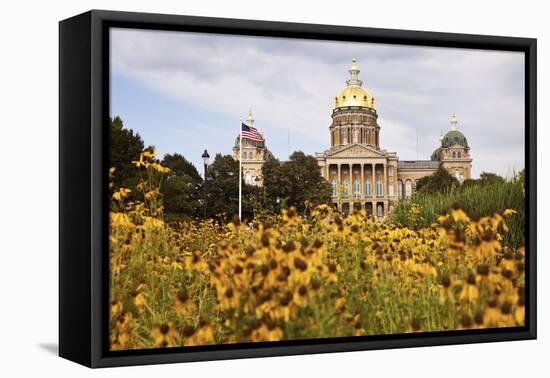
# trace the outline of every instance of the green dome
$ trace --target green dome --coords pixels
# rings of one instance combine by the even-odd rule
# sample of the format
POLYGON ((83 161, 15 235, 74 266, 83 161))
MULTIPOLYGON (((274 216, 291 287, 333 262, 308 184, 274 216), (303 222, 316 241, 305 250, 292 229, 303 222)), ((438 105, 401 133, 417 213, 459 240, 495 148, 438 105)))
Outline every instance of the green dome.
POLYGON ((439 160, 439 156, 440 154, 441 148, 437 148, 436 151, 435 149, 431 156, 431 160, 433 161, 437 161, 439 160))
POLYGON ((447 133, 443 138, 442 143, 442 147, 445 148, 450 147, 457 144, 469 149, 466 137, 459 131, 457 130, 452 130, 447 133))

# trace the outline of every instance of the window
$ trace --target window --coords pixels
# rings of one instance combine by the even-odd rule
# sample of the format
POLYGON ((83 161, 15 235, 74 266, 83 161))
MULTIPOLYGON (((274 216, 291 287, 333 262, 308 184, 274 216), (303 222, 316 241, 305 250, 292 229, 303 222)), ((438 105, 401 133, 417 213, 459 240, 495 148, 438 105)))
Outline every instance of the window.
POLYGON ((371 192, 372 188, 371 190, 371 182, 372 181, 368 180, 365 185, 366 186, 365 190, 366 196, 370 196, 372 195, 371 192))
POLYGON ((379 203, 378 205, 377 203, 377 216, 379 217, 383 217, 383 205, 379 203))
POLYGON ((365 144, 369 144, 369 129, 365 129, 365 144))
POLYGON ((354 186, 354 194, 353 192, 354 197, 360 197, 360 184, 359 180, 355 180, 354 183, 353 188, 354 186))
POLYGON ((348 142, 348 137, 347 128, 346 130, 345 128, 341 130, 342 136, 342 143, 340 144, 347 144, 348 142))
POLYGON ((461 153, 459 150, 457 153, 457 157, 460 158, 461 158, 461 153))
POLYGON ((456 151, 452 151, 452 157, 455 158, 456 158, 456 151))
POLYGON ((412 181, 409 179, 407 179, 405 183, 405 198, 410 198, 412 195, 412 181))
POLYGON ((376 195, 378 196, 382 196, 383 194, 383 187, 382 180, 378 179, 376 182, 376 195))
POLYGON ((252 177, 251 173, 249 172, 248 171, 245 175, 245 183, 249 185, 252 185, 253 184, 252 177))
POLYGON ((398 198, 400 201, 403 197, 403 184, 401 180, 398 180, 398 198))
POLYGON ((353 131, 353 143, 358 143, 359 135, 358 129, 354 128, 353 131))
POLYGON ((253 160, 254 158, 254 152, 252 151, 250 151, 249 154, 250 159, 253 160))
POLYGON ((456 178, 459 182, 462 182, 463 180, 463 176, 460 172, 458 168, 455 168, 455 174, 454 174, 456 178))
POLYGON ((346 178, 343 182, 343 195, 347 197, 348 195, 349 197, 349 182, 346 178))
POLYGON ((336 179, 333 179, 331 183, 332 185, 332 197, 337 197, 337 184, 336 179))

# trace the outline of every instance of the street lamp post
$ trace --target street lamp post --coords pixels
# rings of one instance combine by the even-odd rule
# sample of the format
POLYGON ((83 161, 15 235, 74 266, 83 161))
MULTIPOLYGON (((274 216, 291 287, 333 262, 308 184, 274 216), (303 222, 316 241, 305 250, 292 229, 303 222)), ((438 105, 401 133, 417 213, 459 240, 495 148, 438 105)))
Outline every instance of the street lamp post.
POLYGON ((206 149, 205 149, 201 157, 203 158, 204 166, 204 177, 203 192, 204 212, 204 218, 206 218, 207 200, 206 193, 207 173, 208 165, 210 156, 207 151, 206 149))

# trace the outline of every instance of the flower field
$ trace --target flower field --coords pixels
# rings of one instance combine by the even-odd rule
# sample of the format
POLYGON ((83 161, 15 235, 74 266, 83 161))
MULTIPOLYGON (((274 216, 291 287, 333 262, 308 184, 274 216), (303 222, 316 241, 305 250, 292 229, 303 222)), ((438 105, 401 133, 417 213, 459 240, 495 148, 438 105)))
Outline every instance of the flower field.
MULTIPOLYGON (((508 231, 507 221, 519 216, 514 209, 504 209, 489 216, 469 217, 459 203, 454 205, 431 225, 419 228, 409 228, 390 222, 377 222, 361 211, 343 217, 324 205, 318 207, 307 216, 301 216, 292 208, 247 225, 235 220, 228 224, 219 224, 212 220, 183 222, 168 225, 164 221, 159 188, 168 169, 155 162, 153 153, 145 152, 135 164, 142 170, 142 180, 134 190, 142 200, 130 200, 131 189, 111 188, 112 198, 110 223, 110 347, 115 350, 354 336, 518 326, 524 324, 525 281, 524 272, 524 247, 513 249, 501 242, 508 231)), ((422 211, 416 206, 411 206, 411 218, 422 211)))

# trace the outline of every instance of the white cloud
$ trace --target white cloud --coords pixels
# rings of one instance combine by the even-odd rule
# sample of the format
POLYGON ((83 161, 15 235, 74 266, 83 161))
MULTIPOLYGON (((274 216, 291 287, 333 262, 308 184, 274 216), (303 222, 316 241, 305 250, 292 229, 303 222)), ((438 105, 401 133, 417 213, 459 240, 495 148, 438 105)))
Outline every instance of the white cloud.
MULTIPOLYGON (((328 148, 328 129, 333 96, 344 87, 351 56, 357 57, 362 69, 361 77, 365 86, 377 99, 382 148, 397 152, 402 159, 415 159, 417 132, 419 143, 419 159, 427 159, 437 146, 439 133, 448 130, 450 114, 456 111, 460 120, 459 127, 467 137, 474 157, 474 174, 489 170, 505 175, 511 166, 523 168, 524 117, 523 112, 523 57, 520 53, 318 41, 313 41, 117 29, 112 32, 112 67, 118 73, 139 81, 160 94, 174 98, 191 105, 199 111, 237 118, 252 108, 259 128, 263 128, 267 137, 277 135, 278 141, 290 128, 294 141, 308 140, 307 146, 318 145, 317 152, 328 148)), ((286 150, 286 146, 273 146, 275 151, 286 150)))

